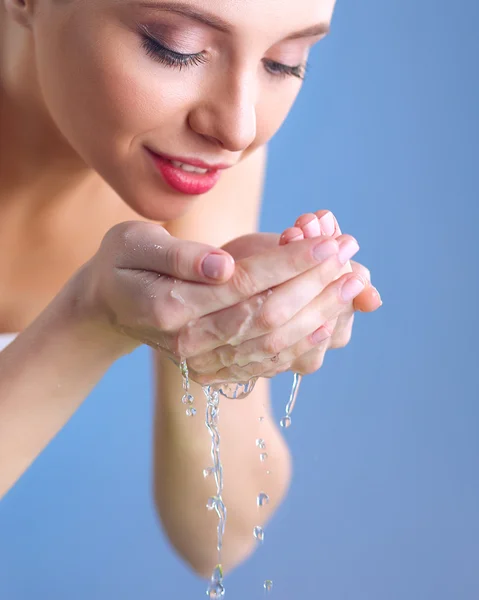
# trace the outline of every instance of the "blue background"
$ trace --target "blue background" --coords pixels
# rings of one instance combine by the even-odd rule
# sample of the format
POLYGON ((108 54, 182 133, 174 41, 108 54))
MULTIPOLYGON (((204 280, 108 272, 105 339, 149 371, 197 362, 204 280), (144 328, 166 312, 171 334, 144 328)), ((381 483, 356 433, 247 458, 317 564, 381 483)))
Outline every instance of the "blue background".
MULTIPOLYGON (((227 599, 262 599, 264 578, 274 579, 272 599, 323 598, 330 600, 477 600, 479 594, 479 415, 477 383, 477 252, 479 129, 478 36, 479 4, 476 0, 339 0, 331 36, 314 51, 309 79, 284 128, 271 145, 262 230, 280 231, 302 212, 328 207, 336 213, 343 230, 356 236, 362 247, 357 259, 370 267, 385 304, 375 315, 357 315, 352 342, 344 349, 329 352, 322 370, 304 381, 291 429, 286 432, 296 462, 291 494, 267 529, 265 545, 227 580, 227 599)), ((0 510, 0 599, 5 600, 123 600, 192 599, 204 597, 205 583, 191 574, 170 551, 160 529, 150 500, 151 384, 147 349, 143 348, 115 365, 70 422, 3 501, 0 510)), ((287 375, 275 379, 273 389, 278 418, 283 413, 287 375)))

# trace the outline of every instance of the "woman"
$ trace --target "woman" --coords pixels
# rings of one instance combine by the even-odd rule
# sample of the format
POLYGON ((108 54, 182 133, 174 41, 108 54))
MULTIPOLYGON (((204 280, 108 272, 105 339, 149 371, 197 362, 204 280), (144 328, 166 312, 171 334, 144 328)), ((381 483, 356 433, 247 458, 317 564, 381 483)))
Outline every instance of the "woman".
POLYGON ((349 341, 354 309, 373 311, 382 303, 363 266, 348 261, 359 248, 352 236, 342 234, 332 214, 326 210, 303 216, 281 236, 256 233, 267 142, 279 128, 300 89, 309 49, 328 32, 334 0, 240 0, 186 0, 181 3, 149 0, 0 0, 0 175, 1 281, 0 332, 22 332, 0 355, 0 492, 5 493, 71 416, 112 363, 144 342, 160 350, 154 357, 158 377, 155 434, 155 497, 162 522, 174 546, 199 574, 209 575, 215 562, 215 516, 203 509, 213 484, 201 474, 210 461, 208 436, 201 419, 185 418, 179 369, 167 358, 188 359, 197 409, 204 409, 200 384, 262 377, 246 401, 221 403, 222 455, 226 477, 224 500, 230 510, 222 558, 227 569, 251 552, 253 525, 259 524, 254 503, 246 500, 256 496, 265 475, 252 440, 260 436, 268 440, 270 504, 262 512, 266 520, 286 492, 290 476, 289 453, 270 414, 268 378, 286 370, 310 373, 320 368, 326 349, 343 346, 349 341))

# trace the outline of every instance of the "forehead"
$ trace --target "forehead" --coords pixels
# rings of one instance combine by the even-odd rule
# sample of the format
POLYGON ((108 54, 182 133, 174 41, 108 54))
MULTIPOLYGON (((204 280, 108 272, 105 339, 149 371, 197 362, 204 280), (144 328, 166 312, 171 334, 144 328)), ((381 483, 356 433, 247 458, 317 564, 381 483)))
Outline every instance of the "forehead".
POLYGON ((160 11, 190 10, 215 17, 227 23, 232 32, 269 35, 282 36, 319 24, 330 24, 336 0, 111 0, 116 4, 127 4, 147 6, 160 11))

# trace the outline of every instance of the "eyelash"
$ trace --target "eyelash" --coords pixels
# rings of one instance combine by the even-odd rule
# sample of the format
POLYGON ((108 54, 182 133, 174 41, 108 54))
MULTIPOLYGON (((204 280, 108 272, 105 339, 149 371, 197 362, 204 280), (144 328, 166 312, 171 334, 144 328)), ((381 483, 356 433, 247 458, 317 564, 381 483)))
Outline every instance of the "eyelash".
MULTIPOLYGON (((167 66, 182 69, 191 66, 197 66, 206 62, 207 58, 204 53, 190 54, 183 54, 175 52, 164 46, 154 39, 148 36, 142 35, 142 46, 145 50, 147 55, 167 66)), ((270 60, 264 59, 263 62, 268 72, 273 76, 282 78, 292 76, 304 80, 307 68, 307 65, 290 66, 270 60)))

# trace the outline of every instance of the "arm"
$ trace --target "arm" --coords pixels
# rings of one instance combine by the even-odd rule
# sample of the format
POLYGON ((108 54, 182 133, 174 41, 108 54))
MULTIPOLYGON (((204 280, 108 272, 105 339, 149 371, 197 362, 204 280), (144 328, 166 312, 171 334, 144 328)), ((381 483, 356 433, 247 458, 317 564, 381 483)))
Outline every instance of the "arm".
MULTIPOLYGON (((217 515, 206 510, 206 500, 216 492, 213 478, 203 478, 202 470, 211 465, 210 440, 204 421, 206 402, 200 386, 193 384, 192 389, 198 414, 193 418, 187 418, 181 399, 183 393, 179 369, 160 354, 156 360, 158 379, 154 449, 155 463, 155 497, 162 522, 174 546, 199 574, 208 577, 217 561, 216 542, 217 515)), ((246 558, 254 547, 253 526, 264 524, 284 497, 290 481, 291 467, 289 451, 271 415, 269 380, 260 379, 251 395, 245 399, 236 401, 223 398, 220 405, 219 427, 221 438, 221 455, 224 467, 224 500, 228 511, 223 550, 223 567, 227 570, 246 558), (269 458, 262 464, 259 459, 260 452, 255 444, 256 438, 265 438, 269 458), (258 510, 256 504, 256 497, 261 490, 269 494, 270 504, 258 510)), ((261 150, 226 175, 214 193, 199 201, 187 216, 168 226, 170 233, 177 237, 211 244, 219 247, 234 238, 257 230, 265 159, 265 151, 261 150)))
POLYGON ((4 350, 0 354, 0 498, 6 493, 69 419, 112 363, 126 352, 124 336, 100 334, 98 327, 93 327, 76 303, 83 285, 77 275, 37 319, 4 350))

